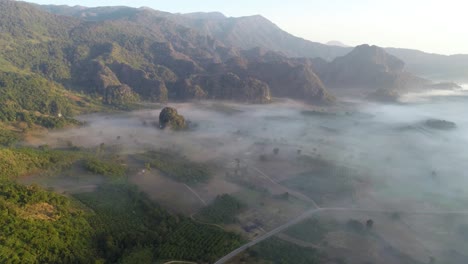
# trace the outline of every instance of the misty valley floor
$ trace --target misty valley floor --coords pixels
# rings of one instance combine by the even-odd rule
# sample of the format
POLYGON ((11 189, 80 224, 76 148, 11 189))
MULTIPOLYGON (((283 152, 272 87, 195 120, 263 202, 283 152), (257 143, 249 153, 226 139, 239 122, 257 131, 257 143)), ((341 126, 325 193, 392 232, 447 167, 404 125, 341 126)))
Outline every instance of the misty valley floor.
MULTIPOLYGON (((466 155, 464 148, 468 142, 468 120, 465 115, 468 96, 450 96, 426 97, 394 105, 358 102, 349 103, 346 107, 334 109, 318 109, 293 101, 286 100, 267 105, 243 105, 230 103, 208 102, 173 104, 194 126, 190 131, 182 132, 161 131, 152 125, 158 118, 159 110, 146 110, 120 114, 98 114, 80 117, 87 126, 42 134, 27 139, 29 145, 47 145, 51 148, 79 147, 113 153, 126 168, 125 182, 136 186, 152 200, 170 212, 183 215, 202 225, 234 232, 246 240, 251 240, 293 219, 314 206, 340 209, 319 214, 240 254, 232 263, 274 263, 287 251, 296 252, 295 263, 428 263, 435 260, 439 263, 466 263, 468 259, 468 214, 468 185, 466 155), (193 167, 207 168, 211 175, 208 179, 175 178, 171 166, 193 167), (456 130, 438 130, 426 126, 424 122, 429 119, 448 119, 456 124, 456 130), (169 160, 157 153, 172 153, 169 160), (368 219, 373 219, 373 226, 365 226, 368 219)), ((79 197, 94 193, 109 180, 103 175, 86 172, 79 168, 72 167, 55 175, 33 175, 18 179, 24 183, 34 183, 79 197)))

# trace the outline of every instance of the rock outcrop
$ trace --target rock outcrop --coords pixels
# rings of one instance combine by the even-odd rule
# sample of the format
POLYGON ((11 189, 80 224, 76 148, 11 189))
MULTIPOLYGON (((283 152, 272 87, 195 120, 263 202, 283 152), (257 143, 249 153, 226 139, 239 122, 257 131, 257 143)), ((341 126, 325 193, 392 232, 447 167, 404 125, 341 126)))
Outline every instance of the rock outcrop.
POLYGON ((187 125, 185 120, 183 116, 178 114, 177 110, 174 108, 170 107, 166 107, 160 112, 159 119, 159 127, 162 129, 169 128, 173 130, 183 130, 187 128, 187 125))

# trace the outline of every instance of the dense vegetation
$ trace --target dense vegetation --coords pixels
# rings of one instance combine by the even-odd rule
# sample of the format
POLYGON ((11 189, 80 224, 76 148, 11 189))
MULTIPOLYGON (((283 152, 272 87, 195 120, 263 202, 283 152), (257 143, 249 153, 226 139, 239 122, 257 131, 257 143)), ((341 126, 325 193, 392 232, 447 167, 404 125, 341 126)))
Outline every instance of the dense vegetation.
POLYGON ((185 120, 183 116, 179 114, 178 113, 176 109, 171 107, 166 107, 160 112, 159 119, 159 125, 161 129, 168 127, 174 130, 182 130, 187 128, 187 125, 185 120))
POLYGON ((5 180, 0 180, 0 262, 5 263, 92 263, 94 252, 91 242, 91 235, 92 231, 84 211, 78 208, 66 197, 43 190, 36 186, 24 186, 5 180))
POLYGON ((36 149, 32 148, 0 148, 0 178, 13 178, 27 174, 41 172, 48 170, 59 170, 68 167, 79 158, 79 154, 70 151, 52 150, 45 148, 36 149))
POLYGON ((210 263, 237 247, 243 242, 239 236, 213 227, 198 224, 187 218, 169 214, 165 210, 149 201, 146 196, 130 186, 119 184, 102 186, 96 192, 77 194, 75 197, 88 207, 92 209, 92 213, 84 210, 73 199, 33 186, 26 187, 7 180, 0 180, 0 259, 5 263, 91 263, 100 259, 108 263, 124 262, 139 259, 143 264, 165 259, 179 259, 210 263))
POLYGON ((324 257, 320 255, 318 251, 310 248, 306 248, 281 240, 277 238, 271 238, 259 244, 248 250, 250 257, 255 260, 266 260, 272 263, 277 264, 287 264, 291 263, 300 264, 314 264, 323 263, 324 257))
POLYGON ((59 92, 61 88, 57 85, 38 76, 34 75, 23 75, 15 73, 6 73, 0 72, 0 121, 9 122, 19 121, 24 122, 30 127, 34 124, 50 128, 57 128, 62 127, 70 123, 76 123, 78 122, 70 118, 73 114, 72 108, 69 100, 64 95, 59 92))
POLYGON ((217 196, 213 202, 208 206, 201 210, 197 217, 204 221, 211 223, 215 223, 230 224, 236 222, 236 215, 242 211, 246 207, 243 203, 232 196, 227 194, 222 194, 224 195, 217 196))
MULTIPOLYGON (((146 9, 119 8, 96 13, 94 21, 85 21, 85 17, 75 18, 53 15, 36 6, 21 2, 0 0, 0 73, 7 73, 26 78, 46 81, 57 88, 57 96, 72 91, 83 92, 93 96, 108 105, 126 109, 140 99, 156 102, 166 102, 170 100, 209 99, 235 100, 256 103, 265 103, 271 100, 270 96, 291 97, 316 102, 329 102, 330 96, 320 80, 309 65, 286 57, 280 54, 274 54, 276 62, 272 66, 271 55, 256 49, 251 52, 230 51, 220 42, 211 37, 189 28, 179 20, 180 16, 161 13, 146 9), (260 57, 268 62, 257 63, 260 57), (287 92, 283 88, 286 84, 289 88, 287 92), (230 61, 233 55, 237 57, 230 61)), ((24 82, 18 82, 14 89, 28 90, 29 86, 24 82)), ((48 106, 43 110, 50 111, 50 100, 42 100, 48 106)), ((57 102, 61 108, 66 100, 57 102)), ((66 109, 60 109, 66 117, 66 109)))
POLYGON ((20 136, 16 133, 13 131, 1 128, 0 129, 0 146, 5 146, 7 147, 12 145, 20 139, 20 136))
POLYGON ((149 201, 145 195, 128 185, 106 185, 101 187, 96 192, 79 194, 75 196, 96 213, 90 220, 91 225, 96 234, 95 238, 99 256, 105 259, 111 264, 141 253, 148 258, 143 263, 150 263, 158 259, 179 259, 203 262, 212 262, 226 253, 240 245, 242 241, 238 235, 227 233, 216 228, 198 224, 185 217, 168 214, 165 210, 149 201))
POLYGON ((114 160, 100 160, 96 158, 88 158, 85 162, 85 168, 89 171, 93 173, 106 176, 119 177, 124 176, 126 171, 126 167, 123 165, 118 162, 120 161, 114 160))
POLYGON ((0 127, 6 128, 3 124, 11 124, 21 131, 39 126, 45 127, 51 129, 58 128, 62 128, 68 125, 79 125, 81 123, 72 117, 76 114, 101 109, 96 102, 86 96, 73 93, 65 90, 61 85, 46 79, 36 74, 28 74, 12 72, 2 72, 0 69, 0 127))
POLYGON ((165 175, 174 179, 178 181, 191 184, 200 182, 204 182, 208 180, 211 175, 209 170, 206 165, 190 161, 188 159, 177 154, 169 151, 152 151, 144 153, 138 156, 138 158, 149 164, 153 168, 157 169, 165 175))
POLYGON ((215 227, 205 225, 197 224, 191 221, 185 220, 174 232, 170 234, 167 241, 162 246, 160 252, 162 259, 186 259, 206 263, 212 263, 216 260, 235 249, 241 246, 244 242, 239 235, 223 231, 215 227))
MULTIPOLYGON (((86 152, 80 151, 50 150, 45 146, 38 149, 22 148, 0 149, 0 227, 0 262, 13 263, 92 263, 96 261, 106 263, 151 263, 161 260, 181 259, 206 263, 210 263, 237 247, 243 242, 240 236, 206 225, 199 224, 188 218, 182 216, 169 214, 166 210, 155 204, 133 186, 121 182, 117 183, 106 183, 93 192, 76 194, 72 197, 68 197, 44 190, 36 186, 23 186, 12 181, 15 177, 42 172, 60 171, 83 159, 86 152)), ((95 157, 84 160, 86 167, 95 173, 113 176, 120 176, 125 172, 125 168, 104 157, 95 157)))

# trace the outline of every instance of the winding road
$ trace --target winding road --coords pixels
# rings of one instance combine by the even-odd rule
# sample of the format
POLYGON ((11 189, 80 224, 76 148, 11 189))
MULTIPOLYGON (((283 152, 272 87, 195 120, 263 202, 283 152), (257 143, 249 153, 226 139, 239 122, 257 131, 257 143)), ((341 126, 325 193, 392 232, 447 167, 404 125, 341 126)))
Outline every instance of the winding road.
MULTIPOLYGON (((253 246, 285 230, 294 225, 299 223, 317 213, 327 211, 341 211, 356 212, 379 213, 392 213, 392 212, 385 210, 362 209, 356 208, 314 208, 305 212, 299 216, 292 220, 262 235, 238 248, 223 257, 214 263, 217 264, 222 264, 227 262, 233 258, 240 253, 253 246)), ((409 214, 432 215, 461 215, 468 216, 468 211, 397 211, 400 213, 409 214)))
MULTIPOLYGON (((260 236, 236 249, 215 262, 214 264, 224 264, 242 252, 251 247, 269 238, 278 234, 292 226, 299 223, 315 214, 326 211, 331 212, 338 212, 342 211, 351 212, 378 213, 392 213, 396 212, 405 214, 422 215, 457 215, 468 216, 468 211, 395 211, 372 209, 350 208, 331 207, 327 208, 322 208, 313 200, 306 196, 301 194, 299 195, 294 191, 287 189, 295 195, 309 202, 311 202, 314 207, 288 222, 260 236)), ((257 172, 274 184, 287 188, 275 181, 259 169, 253 166, 250 166, 257 172)))
POLYGON ((321 208, 314 208, 305 212, 296 218, 283 225, 280 226, 266 233, 247 243, 231 252, 214 263, 219 264, 225 263, 240 253, 253 246, 277 234, 298 223, 323 210, 325 210, 321 208))

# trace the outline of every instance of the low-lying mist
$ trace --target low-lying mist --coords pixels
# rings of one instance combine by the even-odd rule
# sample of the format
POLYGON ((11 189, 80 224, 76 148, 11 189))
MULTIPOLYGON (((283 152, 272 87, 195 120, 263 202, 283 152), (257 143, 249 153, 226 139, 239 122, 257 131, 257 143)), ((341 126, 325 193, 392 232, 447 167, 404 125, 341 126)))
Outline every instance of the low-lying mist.
MULTIPOLYGON (((338 225, 328 231, 330 237, 323 238, 329 245, 330 255, 338 254, 342 238, 350 241, 345 247, 352 252, 369 252, 351 263, 383 258, 396 259, 384 263, 402 263, 400 252, 420 261, 407 263, 427 263, 428 256, 436 256, 445 263, 463 263, 468 257, 463 255, 467 238, 461 232, 466 232, 468 204, 467 154, 465 147, 468 143, 468 120, 465 115, 468 103, 468 94, 464 90, 455 92, 441 91, 407 95, 397 104, 384 104, 357 100, 342 102, 334 108, 315 107, 290 100, 284 100, 265 105, 249 105, 214 101, 172 104, 191 124, 189 130, 180 132, 158 129, 159 108, 126 113, 96 114, 79 117, 87 126, 50 132, 38 138, 29 138, 29 144, 68 148, 74 146, 93 149, 102 146, 129 163, 127 180, 168 210, 193 217, 220 195, 229 193, 247 205, 245 211, 236 216, 237 231, 253 239, 259 234, 272 230, 317 206, 332 210, 319 215, 325 223, 354 223, 372 218, 377 223, 372 237, 382 250, 372 245, 364 248, 356 246, 369 241, 369 235, 343 233, 338 225), (131 159, 150 150, 169 150, 180 154, 181 159, 212 165, 214 171, 207 182, 194 183, 178 181, 155 170, 146 171, 146 165, 131 159), (462 261, 454 262, 456 253, 462 261)), ((96 174, 86 177, 73 170, 59 177, 46 179, 45 186, 68 192, 86 192, 95 190, 105 179, 96 174)), ((308 228, 306 223, 296 228, 308 228)))
POLYGON ((266 105, 249 105, 229 103, 207 102, 171 104, 192 123, 194 128, 185 132, 175 132, 157 129, 159 110, 147 110, 121 114, 103 115, 99 114, 80 117, 89 124, 84 127, 49 133, 41 142, 54 146, 66 144, 88 147, 93 147, 103 143, 107 145, 116 145, 121 153, 134 153, 152 149, 171 148, 196 161, 214 161, 229 162, 237 158, 257 160, 263 150, 267 154, 274 148, 279 147, 283 157, 296 155, 298 149, 305 155, 314 155, 341 165, 352 167, 372 177, 381 189, 374 189, 373 199, 385 199, 384 203, 393 206, 411 206, 407 199, 414 199, 420 207, 429 196, 454 197, 453 209, 468 208, 459 198, 468 196, 466 172, 468 168, 466 161, 467 154, 464 147, 468 142, 468 120, 465 115, 467 109, 468 97, 461 93, 441 96, 426 95, 408 96, 404 104, 383 104, 364 102, 346 104, 344 108, 328 112, 289 100, 266 105), (428 127, 425 122, 431 119, 447 120, 456 123, 456 129, 447 130, 428 127))

